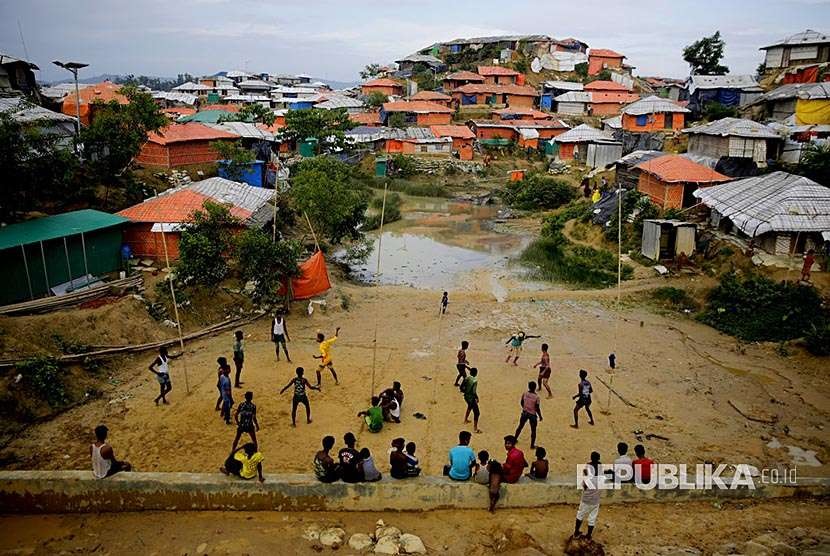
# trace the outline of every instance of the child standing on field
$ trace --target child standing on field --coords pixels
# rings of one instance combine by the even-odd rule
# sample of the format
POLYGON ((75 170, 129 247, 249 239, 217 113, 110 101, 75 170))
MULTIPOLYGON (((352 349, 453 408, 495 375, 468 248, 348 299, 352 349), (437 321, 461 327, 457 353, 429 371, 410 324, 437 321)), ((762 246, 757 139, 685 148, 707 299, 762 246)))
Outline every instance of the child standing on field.
POLYGON ((448 304, 448 292, 444 291, 443 294, 440 305, 440 310, 442 315, 447 313, 446 312, 448 304))
POLYGON ((239 388, 243 384, 240 379, 244 361, 244 336, 242 330, 237 330, 234 335, 235 339, 233 346, 233 359, 235 366, 235 382, 234 387, 239 388))

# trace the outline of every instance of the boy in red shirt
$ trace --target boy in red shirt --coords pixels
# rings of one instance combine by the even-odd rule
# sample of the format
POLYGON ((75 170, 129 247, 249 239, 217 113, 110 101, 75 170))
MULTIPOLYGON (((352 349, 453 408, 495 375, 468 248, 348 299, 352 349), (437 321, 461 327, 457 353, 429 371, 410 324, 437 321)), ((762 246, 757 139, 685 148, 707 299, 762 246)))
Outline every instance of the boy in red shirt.
POLYGON ((632 463, 634 471, 634 475, 635 479, 638 484, 647 484, 651 482, 651 473, 654 462, 652 459, 645 457, 645 449, 643 445, 638 444, 635 447, 636 460, 635 458, 632 463))
POLYGON ((529 467, 522 451, 515 447, 516 439, 513 435, 504 436, 504 447, 507 452, 507 456, 502 468, 502 480, 506 483, 517 483, 522 474, 525 467, 529 467))

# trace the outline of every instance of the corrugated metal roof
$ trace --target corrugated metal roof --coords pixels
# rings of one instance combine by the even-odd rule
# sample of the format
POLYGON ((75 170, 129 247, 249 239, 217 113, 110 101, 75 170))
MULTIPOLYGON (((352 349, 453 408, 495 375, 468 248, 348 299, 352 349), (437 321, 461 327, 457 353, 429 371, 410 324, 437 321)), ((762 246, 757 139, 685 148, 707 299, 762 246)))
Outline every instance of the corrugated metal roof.
POLYGON ((512 69, 500 66, 477 66, 477 74, 484 76, 516 76, 521 75, 521 73, 512 69))
POLYGON ((665 153, 661 151, 651 150, 636 150, 622 157, 616 161, 616 163, 631 167, 642 162, 665 155, 665 153))
POLYGON ((362 108, 365 104, 361 101, 351 97, 340 95, 326 95, 324 101, 315 104, 315 108, 326 109, 328 110, 340 108, 362 108))
POLYGON ((45 122, 66 122, 74 124, 75 118, 68 115, 50 110, 30 102, 20 97, 0 97, 0 113, 8 113, 13 120, 22 123, 45 122))
POLYGON ((362 84, 363 87, 396 87, 403 88, 402 84, 398 82, 391 79, 385 78, 380 78, 368 81, 362 84))
POLYGON ((275 87, 275 85, 271 83, 258 79, 249 79, 241 81, 236 86, 241 89, 245 88, 256 89, 271 89, 275 87))
POLYGON ((184 187, 205 195, 218 202, 232 205, 253 213, 272 200, 274 196, 274 191, 217 177, 213 177, 194 182, 184 187))
POLYGON ((591 103, 591 94, 587 92, 581 91, 569 91, 553 98, 554 101, 559 102, 584 103, 591 103))
POLYGON ((398 101, 394 102, 388 102, 383 104, 383 112, 399 112, 422 113, 451 113, 454 111, 446 106, 424 101, 398 101))
POLYGON ((85 209, 36 219, 10 225, 0 228, 0 250, 7 249, 41 241, 45 241, 98 230, 127 223, 127 218, 91 209, 85 209))
POLYGON ((757 98, 754 103, 769 101, 786 100, 792 98, 800 98, 806 100, 817 100, 830 98, 830 83, 797 83, 795 84, 787 84, 766 93, 757 98))
POLYGON ((471 81, 482 82, 485 80, 484 77, 478 74, 471 71, 463 70, 461 71, 454 72, 445 76, 444 80, 456 80, 471 81))
POLYGON ((221 131, 234 134, 247 139, 253 139, 270 141, 274 141, 275 138, 273 133, 259 127, 254 123, 235 121, 212 124, 204 124, 208 127, 221 131))
POLYGON ((189 93, 166 91, 153 91, 151 94, 154 99, 162 99, 173 102, 177 102, 189 105, 195 105, 198 99, 197 96, 189 93))
POLYGON ((612 142, 616 142, 612 134, 608 132, 594 128, 586 124, 582 124, 552 139, 556 142, 562 143, 581 142, 600 142, 605 143, 612 142))
POLYGON ((466 38, 461 38, 437 44, 451 45, 476 44, 484 44, 500 42, 513 42, 520 41, 529 42, 550 41, 554 40, 550 37, 545 35, 502 35, 498 36, 493 36, 466 38))
POLYGON ((769 127, 760 123, 751 120, 727 117, 715 121, 681 130, 685 133, 690 134, 701 134, 719 136, 731 136, 755 138, 779 139, 781 136, 769 127))
POLYGON ((682 156, 674 154, 667 154, 638 164, 634 167, 655 176, 662 181, 670 183, 718 183, 732 179, 727 176, 723 175, 708 167, 692 161, 682 156))
POLYGON ((805 45, 830 43, 830 36, 813 30, 807 29, 805 31, 791 35, 780 41, 767 46, 760 47, 759 50, 764 50, 778 46, 786 46, 805 45))
POLYGON ((431 55, 421 54, 416 53, 408 56, 400 60, 394 61, 397 63, 404 62, 425 63, 431 65, 443 65, 443 61, 436 57, 431 55))
POLYGON ((621 116, 618 115, 613 117, 602 120, 603 124, 614 129, 621 129, 622 127, 621 116))
POLYGON ((475 135, 469 127, 462 125, 434 125, 429 127, 433 134, 438 137, 448 137, 464 139, 474 139, 475 135))
POLYGON ((688 87, 690 94, 699 89, 738 89, 746 91, 750 90, 755 91, 762 91, 755 77, 748 75, 691 75, 688 87))
POLYGON ((413 101, 421 100, 424 101, 434 101, 438 100, 443 101, 451 101, 452 97, 443 93, 435 91, 422 90, 411 96, 408 100, 413 101))
POLYGON ((198 83, 190 82, 186 82, 182 84, 172 88, 171 91, 210 91, 213 89, 211 87, 198 83))
POLYGON ((556 89, 570 91, 580 91, 584 90, 584 85, 581 83, 567 81, 555 80, 544 81, 543 87, 551 89, 556 89))
POLYGON ((769 174, 738 180, 729 183, 699 189, 694 192, 694 196, 729 219, 746 234, 753 237, 772 231, 793 232, 819 232, 830 231, 830 190, 805 177, 778 171, 769 174))
POLYGON ((670 112, 685 113, 689 113, 690 111, 669 100, 654 96, 650 96, 632 103, 623 109, 623 114, 634 115, 642 115, 656 113, 666 113, 670 112))
POLYGON ((597 80, 584 85, 584 91, 601 91, 624 92, 630 91, 630 88, 625 86, 625 85, 608 80, 597 80))
MULTIPOLYGON (((163 145, 179 142, 198 140, 207 140, 237 138, 238 136, 234 134, 210 128, 200 123, 191 122, 180 124, 172 124, 165 127, 156 132, 151 132, 148 136, 148 141, 163 145)), ((195 115, 202 114, 208 114, 206 113, 198 113, 195 115)), ((217 111, 212 111, 208 113, 219 112, 217 111)))
POLYGON ((592 56, 600 57, 619 58, 626 58, 625 56, 615 51, 608 49, 599 49, 591 48, 588 53, 589 57, 592 56))

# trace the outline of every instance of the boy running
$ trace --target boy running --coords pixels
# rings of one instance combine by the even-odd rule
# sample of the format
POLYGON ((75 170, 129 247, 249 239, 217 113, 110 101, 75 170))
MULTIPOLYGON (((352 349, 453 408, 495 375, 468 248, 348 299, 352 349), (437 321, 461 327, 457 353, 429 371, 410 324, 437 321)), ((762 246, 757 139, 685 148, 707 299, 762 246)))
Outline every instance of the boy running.
POLYGON ((531 435, 531 439, 530 448, 534 450, 535 446, 537 421, 542 421, 542 415, 540 405, 540 399, 536 391, 536 382, 528 382, 528 391, 523 394, 520 401, 522 409, 519 423, 514 436, 517 441, 526 422, 530 421, 531 435))
POLYGON ((512 336, 511 336, 505 344, 506 345, 510 345, 508 356, 505 361, 507 364, 512 356, 513 358, 513 365, 517 367, 517 361, 522 351, 523 343, 526 340, 534 338, 540 338, 540 335, 526 335, 524 331, 520 331, 512 336))
POLYGON ((296 377, 291 380, 280 390, 280 395, 293 385, 294 387, 294 392, 292 400, 292 427, 296 427, 296 411, 299 404, 303 404, 305 406, 308 424, 312 423, 310 406, 306 391, 307 388, 320 391, 319 388, 310 384, 304 376, 304 369, 301 367, 296 367, 296 377))
POLYGON ((478 405, 479 399, 477 393, 477 387, 478 381, 476 368, 471 368, 469 376, 465 377, 461 385, 461 390, 463 394, 467 407, 465 414, 464 423, 469 423, 469 416, 472 411, 474 423, 474 432, 481 433, 478 427, 480 412, 478 405))
POLYGON ((318 332, 316 338, 319 345, 320 355, 312 356, 316 359, 320 359, 320 363, 316 371, 317 379, 317 389, 319 390, 321 386, 322 371, 327 367, 330 371, 337 385, 339 384, 337 375, 333 366, 331 354, 331 345, 338 339, 340 327, 337 327, 334 336, 327 340, 322 332, 318 332))
POLYGON ((579 374, 580 378, 580 381, 578 385, 578 393, 572 398, 576 400, 576 404, 573 411, 574 421, 572 428, 578 428, 578 412, 580 408, 584 407, 589 418, 589 424, 594 425, 594 420, 590 408, 591 403, 592 385, 587 379, 588 374, 586 370, 580 370, 579 374))
POLYGON ((541 354, 540 361, 535 364, 533 368, 539 368, 539 374, 537 380, 537 390, 541 392, 543 385, 548 393, 548 399, 552 398, 552 393, 548 383, 551 374, 550 359, 548 351, 549 347, 547 343, 543 343, 541 347, 542 352, 541 354))
POLYGON ((469 347, 469 342, 465 340, 461 342, 461 347, 457 353, 457 362, 456 366, 458 374, 453 385, 458 386, 461 381, 467 377, 466 372, 470 367, 467 357, 466 351, 469 347))

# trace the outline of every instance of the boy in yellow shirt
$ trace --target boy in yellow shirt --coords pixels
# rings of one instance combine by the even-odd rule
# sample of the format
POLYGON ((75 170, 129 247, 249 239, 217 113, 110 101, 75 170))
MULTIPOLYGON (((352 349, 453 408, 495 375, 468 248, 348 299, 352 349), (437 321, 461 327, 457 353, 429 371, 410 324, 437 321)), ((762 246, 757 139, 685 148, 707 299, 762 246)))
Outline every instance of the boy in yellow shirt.
POLYGON ((318 332, 316 338, 319 345, 320 355, 316 356, 312 356, 316 359, 320 359, 320 363, 316 371, 317 379, 317 387, 319 390, 321 383, 322 371, 326 368, 328 368, 334 378, 336 386, 339 384, 337 375, 333 366, 331 351, 332 344, 336 341, 339 335, 340 327, 337 327, 334 336, 327 340, 322 332, 318 332))
POLYGON ((248 480, 258 477, 259 482, 264 482, 264 477, 262 471, 262 462, 264 458, 263 454, 257 450, 257 446, 253 443, 247 443, 230 454, 225 463, 220 469, 223 474, 236 476, 248 480))

